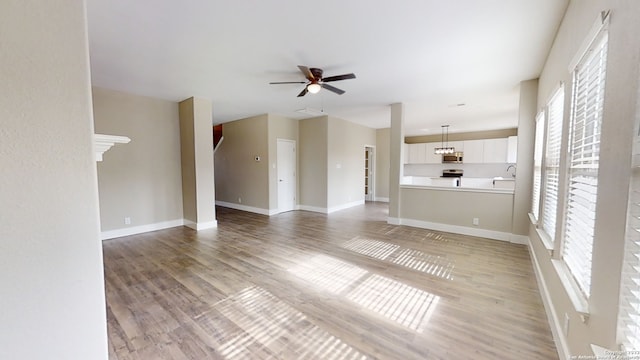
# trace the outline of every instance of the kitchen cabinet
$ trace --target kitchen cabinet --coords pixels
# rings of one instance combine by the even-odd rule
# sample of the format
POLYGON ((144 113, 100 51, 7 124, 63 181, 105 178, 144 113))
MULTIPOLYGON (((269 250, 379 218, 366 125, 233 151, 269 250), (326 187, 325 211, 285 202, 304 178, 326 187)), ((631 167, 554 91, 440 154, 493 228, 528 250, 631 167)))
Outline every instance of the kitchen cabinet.
POLYGON ((483 163, 484 145, 484 140, 464 140, 463 143, 464 148, 463 163, 483 163))
POLYGON ((426 143, 418 143, 416 144, 409 144, 408 149, 409 147, 409 164, 422 164, 426 162, 426 143))
POLYGON ((507 138, 508 142, 507 158, 507 162, 510 163, 517 163, 517 144, 518 140, 517 136, 511 136, 507 138))
POLYGON ((499 138, 495 139, 484 139, 483 163, 507 163, 507 154, 508 142, 507 138, 499 138))
POLYGON ((442 155, 438 154, 435 154, 435 148, 440 147, 440 143, 426 143, 425 159, 425 163, 430 164, 438 164, 442 163, 442 155))

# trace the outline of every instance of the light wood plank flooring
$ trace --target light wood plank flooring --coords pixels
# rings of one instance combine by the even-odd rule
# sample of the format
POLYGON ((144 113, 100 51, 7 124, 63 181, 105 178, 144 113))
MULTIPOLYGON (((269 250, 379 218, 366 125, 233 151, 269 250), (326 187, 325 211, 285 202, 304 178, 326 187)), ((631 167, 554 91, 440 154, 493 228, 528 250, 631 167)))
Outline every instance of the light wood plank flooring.
POLYGON ((387 204, 372 203, 328 215, 296 211, 269 217, 223 208, 217 208, 218 228, 199 232, 182 227, 105 241, 103 246, 107 302, 110 359, 482 359, 558 359, 543 308, 526 246, 497 241, 386 224, 387 204))

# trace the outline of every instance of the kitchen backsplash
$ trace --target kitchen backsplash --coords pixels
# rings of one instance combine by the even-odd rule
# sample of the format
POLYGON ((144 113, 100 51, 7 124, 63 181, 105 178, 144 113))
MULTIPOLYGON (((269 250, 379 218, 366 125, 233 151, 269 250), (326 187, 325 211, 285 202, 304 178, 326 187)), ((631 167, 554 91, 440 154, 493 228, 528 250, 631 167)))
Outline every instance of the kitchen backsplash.
POLYGON ((492 178, 501 176, 504 177, 511 177, 511 175, 515 173, 515 169, 510 169, 507 173, 507 169, 511 164, 507 163, 475 164, 461 164, 404 164, 404 176, 415 176, 438 177, 442 175, 442 169, 460 169, 464 170, 464 177, 492 178))

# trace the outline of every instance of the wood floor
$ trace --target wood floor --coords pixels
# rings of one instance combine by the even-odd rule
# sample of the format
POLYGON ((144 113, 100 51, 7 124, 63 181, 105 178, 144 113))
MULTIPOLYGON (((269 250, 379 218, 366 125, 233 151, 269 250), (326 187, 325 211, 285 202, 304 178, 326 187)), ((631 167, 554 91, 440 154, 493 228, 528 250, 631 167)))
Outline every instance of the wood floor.
POLYGON ((373 203, 327 215, 301 211, 296 211, 269 217, 223 208, 217 208, 218 228, 198 232, 182 227, 105 241, 104 250, 110 359, 483 359, 558 359, 543 308, 526 246, 497 241, 386 224, 387 204, 373 203))

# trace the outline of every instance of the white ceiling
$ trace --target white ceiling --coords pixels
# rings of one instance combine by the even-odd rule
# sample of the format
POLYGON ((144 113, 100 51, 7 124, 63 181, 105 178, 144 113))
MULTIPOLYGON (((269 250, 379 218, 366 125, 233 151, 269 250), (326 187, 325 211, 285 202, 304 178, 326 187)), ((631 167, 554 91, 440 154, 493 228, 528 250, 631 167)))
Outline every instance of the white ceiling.
POLYGON ((517 127, 519 82, 538 77, 569 0, 398 0, 392 1, 338 0, 312 1, 305 0, 235 1, 209 0, 87 0, 92 80, 97 86, 176 101, 195 96, 212 99, 215 124, 269 112, 295 118, 310 117, 295 110, 307 108, 375 128, 389 127, 389 103, 405 103, 405 131, 406 135, 439 134, 441 124, 451 124, 450 132, 474 131, 517 127), (347 92, 340 96, 325 90, 297 98, 304 85, 269 85, 274 81, 304 81, 297 65, 323 68, 325 76, 354 72, 358 78, 331 83, 347 92))

